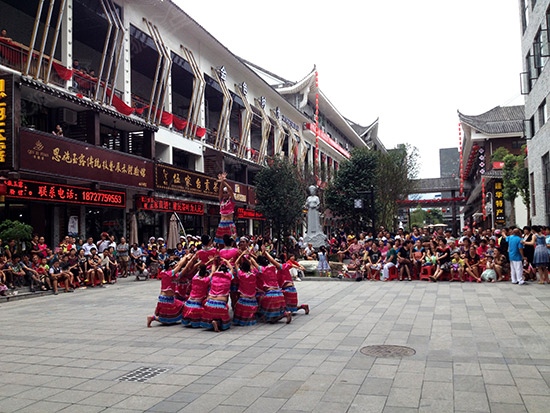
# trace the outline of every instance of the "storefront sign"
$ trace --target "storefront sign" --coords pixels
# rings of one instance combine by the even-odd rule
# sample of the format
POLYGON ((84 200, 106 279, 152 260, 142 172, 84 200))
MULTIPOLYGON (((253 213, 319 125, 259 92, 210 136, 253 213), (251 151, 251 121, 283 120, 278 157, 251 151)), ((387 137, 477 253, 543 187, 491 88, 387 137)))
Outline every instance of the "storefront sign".
POLYGON ((503 183, 502 179, 494 180, 494 200, 495 220, 495 224, 502 226, 505 226, 506 224, 505 205, 503 191, 503 183))
POLYGON ((173 212, 185 214, 199 215, 203 215, 205 211, 203 203, 182 201, 173 199, 151 197, 145 196, 138 196, 136 199, 136 209, 151 211, 169 212, 173 212))
POLYGON ((6 75, 4 76, 0 76, 0 167, 8 168, 12 168, 12 157, 13 127, 13 75, 6 75))
POLYGON ((238 184, 234 184, 234 197, 236 201, 246 203, 247 201, 247 191, 246 186, 238 184))
POLYGON ((92 190, 88 188, 58 184, 25 180, 7 180, 5 183, 7 187, 7 192, 6 197, 11 198, 56 202, 122 208, 126 207, 126 196, 125 192, 120 192, 101 190, 92 190))
POLYGON ((155 188, 189 194, 193 194, 213 198, 219 198, 219 184, 216 179, 206 175, 178 168, 163 164, 156 165, 155 182, 155 188))
POLYGON ((237 208, 237 218, 242 219, 244 219, 265 220, 265 217, 260 213, 254 210, 252 210, 244 208, 237 208))
POLYGON ((26 129, 22 129, 20 135, 20 165, 21 169, 47 173, 98 182, 143 188, 153 188, 153 162, 129 156, 119 152, 98 147, 46 133, 26 129))

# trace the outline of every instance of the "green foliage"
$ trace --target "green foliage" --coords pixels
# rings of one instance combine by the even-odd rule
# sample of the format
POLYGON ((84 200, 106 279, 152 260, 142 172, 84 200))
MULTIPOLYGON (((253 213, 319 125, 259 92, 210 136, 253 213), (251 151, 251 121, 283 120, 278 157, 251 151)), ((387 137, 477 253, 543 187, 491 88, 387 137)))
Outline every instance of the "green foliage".
POLYGON ((23 242, 30 241, 32 238, 32 234, 33 228, 29 225, 16 220, 4 220, 0 225, 0 237, 6 244, 9 240, 13 239, 19 244, 23 242))
POLYGON ((509 154, 509 152, 505 147, 501 146, 495 150, 491 156, 491 161, 498 162, 502 162, 504 161, 504 157, 509 154))
POLYGON ((362 226, 360 222, 371 224, 372 213, 371 206, 371 191, 374 190, 374 196, 375 222, 376 226, 383 225, 389 228, 394 227, 394 219, 398 211, 397 201, 405 198, 413 190, 411 179, 417 176, 419 166, 417 149, 407 144, 398 146, 397 148, 386 153, 372 151, 366 148, 356 148, 352 151, 350 159, 341 163, 338 172, 325 193, 325 200, 327 205, 336 215, 356 224, 358 229, 362 226), (363 200, 363 209, 355 208, 354 202, 357 198, 363 200))
POLYGON ((426 221, 427 211, 419 207, 418 206, 415 210, 410 212, 411 221, 410 226, 411 228, 415 226, 421 228, 425 225, 426 221))
POLYGON ((352 150, 350 159, 341 163, 333 181, 330 182, 325 194, 326 205, 337 215, 347 220, 359 223, 362 217, 368 218, 366 216, 370 206, 370 191, 374 189, 376 195, 376 191, 379 158, 378 153, 365 148, 356 148, 352 150), (363 200, 363 209, 355 208, 355 200, 363 200))
POLYGON ((296 168, 286 159, 278 157, 268 159, 268 166, 260 171, 255 177, 256 195, 257 204, 256 209, 266 217, 273 225, 276 234, 278 234, 280 240, 283 232, 290 232, 302 217, 303 209, 306 197, 306 187, 304 183, 300 178, 299 174, 296 168))
POLYGON ((504 199, 513 202, 516 198, 518 193, 518 189, 516 181, 516 166, 518 161, 516 156, 512 154, 506 154, 503 159, 504 163, 503 174, 503 191, 504 199))
POLYGON ((443 223, 443 214, 441 209, 439 208, 434 208, 436 209, 431 209, 427 210, 426 217, 426 223, 427 225, 434 224, 438 224, 443 223))

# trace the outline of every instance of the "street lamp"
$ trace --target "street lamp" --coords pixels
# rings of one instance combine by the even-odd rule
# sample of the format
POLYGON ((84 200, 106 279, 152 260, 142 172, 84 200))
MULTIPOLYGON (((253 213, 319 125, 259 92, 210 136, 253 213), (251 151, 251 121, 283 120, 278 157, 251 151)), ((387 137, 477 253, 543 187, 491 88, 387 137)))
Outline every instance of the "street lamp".
POLYGON ((493 229, 495 225, 494 211, 494 207, 493 202, 494 201, 492 192, 487 192, 486 195, 487 201, 486 205, 486 209, 489 213, 491 218, 491 229, 493 229))

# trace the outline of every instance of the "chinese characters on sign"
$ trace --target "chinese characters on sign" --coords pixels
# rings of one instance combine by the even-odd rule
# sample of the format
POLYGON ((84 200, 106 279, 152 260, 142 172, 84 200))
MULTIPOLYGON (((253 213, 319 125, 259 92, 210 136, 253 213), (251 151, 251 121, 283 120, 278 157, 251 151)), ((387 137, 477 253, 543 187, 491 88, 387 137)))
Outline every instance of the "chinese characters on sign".
POLYGON ((55 202, 60 202, 89 205, 124 208, 126 205, 126 196, 125 192, 120 192, 100 190, 91 190, 87 188, 59 184, 22 180, 7 180, 5 183, 7 190, 6 197, 55 202))
POLYGON ((20 144, 21 168, 34 171, 51 173, 59 175, 68 175, 97 182, 106 182, 142 188, 152 188, 153 162, 143 159, 138 159, 123 153, 84 144, 80 142, 34 131, 22 130, 20 144))
POLYGON ((12 103, 13 99, 12 92, 13 76, 6 76, 1 78, 0 79, 0 165, 11 167, 10 156, 11 151, 9 146, 12 140, 11 136, 12 134, 12 113, 13 107, 12 103))
POLYGON ((216 198, 219 196, 219 184, 217 180, 209 176, 165 165, 156 165, 155 184, 156 188, 167 190, 216 198))
POLYGON ((247 219, 264 220, 265 218, 262 214, 256 211, 244 208, 237 208, 237 212, 236 214, 237 218, 242 219, 247 219))
POLYGON ((494 183, 494 201, 495 219, 495 223, 502 226, 506 226, 505 206, 503 192, 503 183, 502 179, 497 179, 494 183))
POLYGON ((196 215, 203 215, 205 211, 204 208, 204 204, 197 202, 190 202, 177 200, 144 196, 138 196, 136 199, 136 208, 139 209, 152 211, 171 212, 196 215))

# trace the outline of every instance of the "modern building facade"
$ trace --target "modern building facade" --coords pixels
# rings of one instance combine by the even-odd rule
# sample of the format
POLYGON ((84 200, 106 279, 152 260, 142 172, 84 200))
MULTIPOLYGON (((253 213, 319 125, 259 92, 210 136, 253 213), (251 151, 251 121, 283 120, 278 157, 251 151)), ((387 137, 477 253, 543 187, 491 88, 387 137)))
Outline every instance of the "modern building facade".
POLYGON ((363 146, 384 150, 377 136, 378 122, 363 128, 342 116, 319 89, 314 68, 301 82, 276 81, 270 84, 254 65, 237 57, 175 4, 171 1, 89 0, 28 0, 0 0, 0 9, 7 34, 0 40, 0 171, 7 187, 0 209, 0 219, 18 219, 30 224, 52 244, 68 231, 80 237, 97 236, 104 230, 119 236, 127 235, 131 217, 137 217, 140 240, 166 233, 171 213, 177 212, 186 230, 192 234, 213 233, 219 221, 217 175, 226 171, 237 198, 236 222, 239 234, 259 233, 265 230, 265 222, 255 210, 254 177, 274 154, 286 156, 300 168, 315 175, 320 186, 327 181, 354 147, 363 146))
POLYGON ((530 175, 531 209, 531 224, 550 225, 550 126, 547 122, 550 118, 550 103, 549 99, 550 91, 550 70, 546 65, 550 56, 549 36, 550 16, 550 0, 519 0, 520 9, 521 31, 522 40, 521 45, 524 71, 521 75, 522 92, 525 96, 525 136, 527 140, 528 158, 528 167, 530 175))

